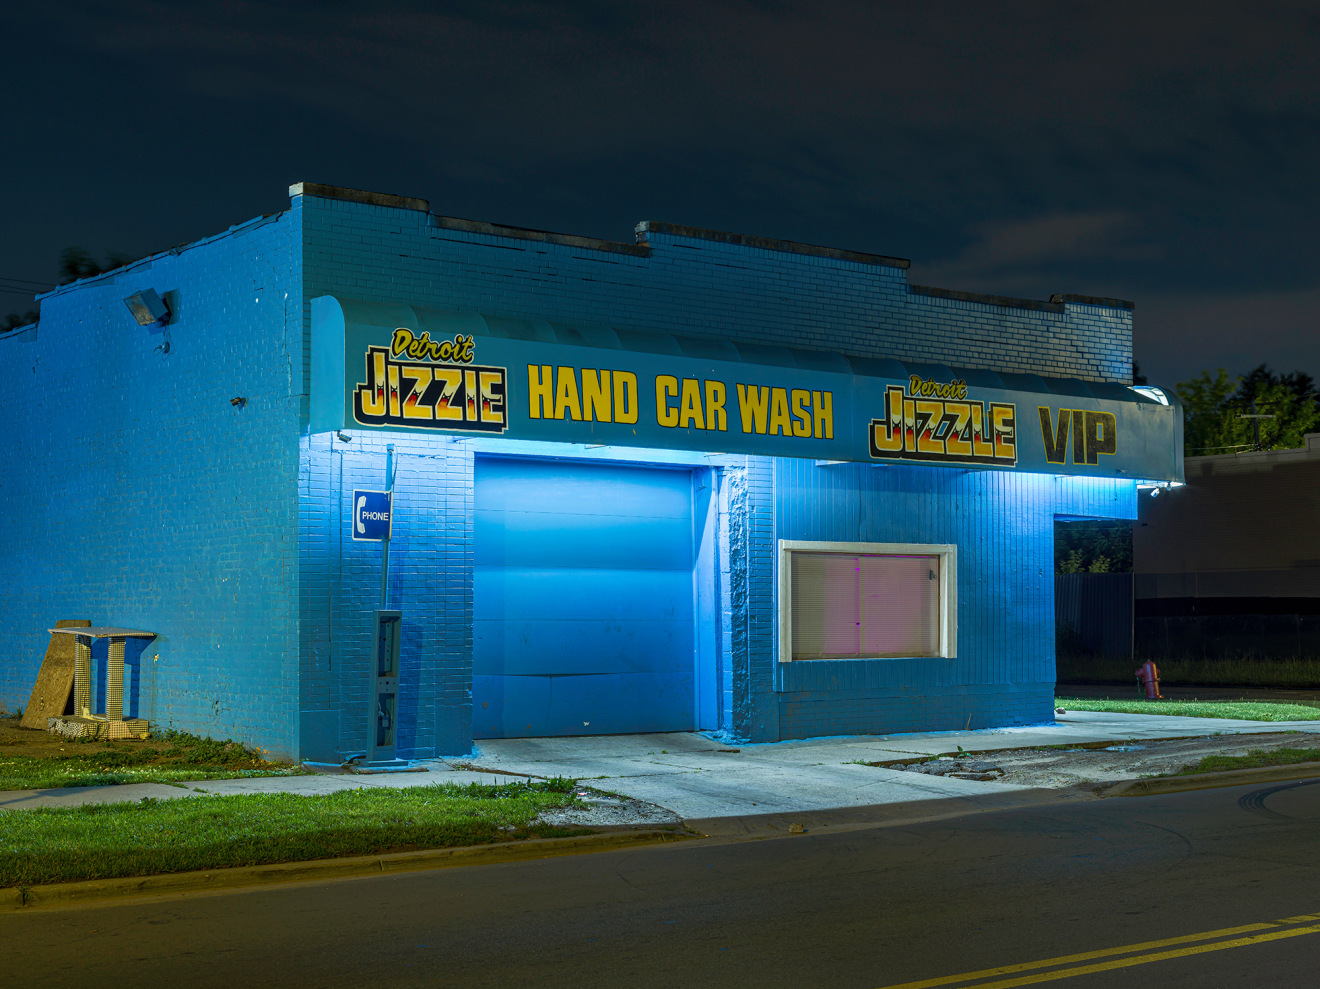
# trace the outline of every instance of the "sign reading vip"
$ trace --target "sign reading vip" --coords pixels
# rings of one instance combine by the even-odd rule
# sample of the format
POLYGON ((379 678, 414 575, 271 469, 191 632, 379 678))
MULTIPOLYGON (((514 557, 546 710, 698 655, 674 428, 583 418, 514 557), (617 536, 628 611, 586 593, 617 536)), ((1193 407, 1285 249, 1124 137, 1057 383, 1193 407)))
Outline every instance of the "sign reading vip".
POLYGON ((360 541, 382 541, 390 538, 392 529, 392 492, 353 490, 353 499, 352 539, 360 541))

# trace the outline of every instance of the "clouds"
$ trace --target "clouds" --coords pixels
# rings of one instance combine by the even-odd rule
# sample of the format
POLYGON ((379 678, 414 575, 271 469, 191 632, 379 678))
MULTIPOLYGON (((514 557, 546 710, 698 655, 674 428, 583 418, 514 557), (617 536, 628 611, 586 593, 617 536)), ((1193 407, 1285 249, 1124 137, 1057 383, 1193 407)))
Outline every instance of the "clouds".
POLYGON ((980 291, 990 291, 989 285, 1015 285, 1038 294, 1053 294, 1042 280, 1083 264, 1127 259, 1141 261, 1159 255, 1157 246, 1140 243, 1140 221, 1131 214, 1119 212, 1053 214, 1028 220, 984 223, 974 227, 974 238, 957 256, 940 263, 914 265, 914 277, 942 284, 976 285, 980 291))
POLYGON ((1320 282, 1312 244, 1320 210, 1314 167, 1320 156, 1320 12, 1312 3, 963 2, 658 0, 645 4, 593 2, 172 3, 144 0, 111 3, 52 0, 8 15, 15 46, 8 130, 35 153, 8 157, 0 209, 26 232, 22 250, 0 246, 0 274, 42 278, 28 260, 79 242, 95 250, 152 251, 280 206, 285 183, 304 179, 425 196, 441 212, 622 240, 639 219, 669 220, 913 258, 915 279, 975 291, 1040 297, 1059 291, 1136 299, 1218 296, 1301 298, 1320 282), (53 225, 39 204, 56 196, 68 207, 53 225))
POLYGON ((1169 384, 1187 378, 1198 369, 1226 368, 1232 375, 1243 374, 1263 362, 1284 373, 1299 369, 1315 376, 1320 366, 1320 287, 1293 292, 1149 293, 1139 305, 1134 320, 1135 348, 1143 370, 1153 382, 1169 384))
POLYGON ((1305 97, 1320 80, 1306 43, 1315 36, 1315 13, 1303 5, 1204 5, 1193 18, 1169 4, 938 2, 914 5, 838 2, 749 3, 744 0, 670 0, 641 5, 598 3, 226 3, 196 6, 139 0, 117 4, 53 3, 41 28, 56 28, 67 50, 102 54, 126 71, 166 69, 176 86, 238 103, 267 100, 343 115, 390 133, 444 124, 499 143, 536 142, 550 155, 582 157, 622 140, 634 147, 692 139, 718 148, 817 139, 841 145, 883 137, 891 128, 918 133, 931 125, 981 138, 1079 130, 1110 136, 1144 134, 1143 147, 1154 153, 1200 131, 1214 130, 1222 109, 1279 114, 1314 110, 1305 97))

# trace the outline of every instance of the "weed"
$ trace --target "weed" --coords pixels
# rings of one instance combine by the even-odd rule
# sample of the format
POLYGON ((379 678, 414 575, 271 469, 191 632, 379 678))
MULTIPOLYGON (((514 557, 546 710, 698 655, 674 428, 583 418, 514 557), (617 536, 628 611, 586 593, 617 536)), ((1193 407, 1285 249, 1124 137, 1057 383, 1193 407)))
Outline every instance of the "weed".
POLYGON ((576 787, 579 781, 566 777, 556 776, 542 780, 541 787, 543 792, 564 793, 571 793, 576 787))
POLYGON ((1320 749, 1281 748, 1273 750, 1252 750, 1242 756, 1221 755, 1217 754, 1204 757, 1199 763, 1181 770, 1177 775, 1187 775, 1247 768, 1256 768, 1280 765, 1290 765, 1303 762, 1320 761, 1320 749))

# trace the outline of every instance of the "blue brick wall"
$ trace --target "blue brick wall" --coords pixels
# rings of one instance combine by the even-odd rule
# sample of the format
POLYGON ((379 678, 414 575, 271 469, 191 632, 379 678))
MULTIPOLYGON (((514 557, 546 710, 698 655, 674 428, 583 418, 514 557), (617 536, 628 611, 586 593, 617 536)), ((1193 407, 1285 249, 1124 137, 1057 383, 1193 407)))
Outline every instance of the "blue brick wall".
MULTIPOLYGON (((1018 723, 1045 719, 1052 699, 1051 524, 1054 512, 1126 517, 1133 507, 1131 484, 1087 493, 1075 482, 1039 477, 929 469, 817 468, 810 462, 721 456, 707 461, 721 468, 719 538, 721 724, 736 735, 758 739, 865 731, 1018 723), (775 660, 777 538, 961 542, 965 568, 960 604, 965 650, 939 668, 912 662, 799 664, 783 670, 775 660), (903 491, 905 518, 888 520, 880 506, 903 491)), ((646 251, 618 250, 456 229, 426 212, 303 195, 304 327, 310 327, 310 299, 323 295, 713 336, 857 354, 1106 381, 1130 381, 1131 312, 1088 303, 1016 308, 910 290, 901 267, 767 249, 666 232, 649 232, 646 251)), ((426 508, 391 555, 393 605, 403 607, 418 691, 410 722, 401 719, 400 749, 414 755, 466 751, 470 745, 472 497, 470 443, 402 435, 394 440, 403 466, 413 457, 426 508)), ((353 486, 376 487, 384 473, 384 438, 357 434, 349 445, 321 436, 304 438, 302 476, 304 717, 347 750, 365 742, 366 640, 377 593, 379 550, 346 545, 347 499, 353 486)), ((400 488, 400 520, 412 498, 400 488)))
MULTIPOLYGON (((404 609, 403 692, 398 745, 403 755, 456 754, 471 749, 473 457, 494 443, 408 435, 307 435, 310 299, 324 295, 706 335, 875 356, 1121 382, 1130 374, 1131 312, 1086 303, 1017 308, 911 290, 902 268, 651 230, 645 251, 466 231, 422 211, 295 195, 290 210, 47 297, 38 329, 0 339, 0 355, 17 371, 0 404, 15 431, 0 453, 0 492, 22 522, 0 533, 0 700, 12 709, 25 703, 53 620, 76 617, 158 631, 143 660, 141 713, 160 724, 240 739, 280 754, 328 759, 365 747, 368 640, 379 591, 379 545, 353 542, 346 531, 352 489, 382 487, 387 442, 398 462, 389 605, 404 609), (166 294, 176 313, 167 335, 151 335, 130 322, 121 299, 146 285, 166 294)), ((734 733, 762 739, 853 730, 898 730, 897 709, 942 725, 973 716, 1003 723, 1038 717, 1051 675, 1047 645, 1053 628, 1046 582, 1014 578, 1023 565, 1046 560, 1051 513, 1124 515, 1131 491, 1087 493, 1070 481, 919 469, 826 468, 745 456, 702 459, 720 469, 718 548, 721 725, 734 733), (777 538, 878 539, 902 530, 914 541, 942 541, 952 525, 968 543, 962 629, 984 622, 986 631, 942 678, 898 665, 782 669, 775 663, 777 538), (893 498, 909 506, 902 520, 879 521, 893 498)), ((618 457, 664 463, 673 455, 653 450, 618 457)))
POLYGON ((0 359, 8 371, 0 402, 7 437, 0 447, 0 495, 10 519, 0 530, 0 701, 12 709, 25 705, 56 619, 87 618, 95 625, 136 627, 159 633, 142 654, 136 709, 155 724, 244 741, 285 757, 295 754, 298 699, 298 443, 302 356, 299 219, 296 211, 247 223, 222 235, 71 286, 44 298, 36 332, 0 340, 0 359), (174 311, 166 333, 153 334, 135 324, 122 299, 145 286, 158 290, 174 311))
POLYGON ((1073 303, 1027 309, 911 292, 904 268, 743 245, 669 233, 647 234, 649 252, 631 253, 452 229, 427 212, 299 195, 305 219, 308 298, 330 293, 373 302, 404 301, 426 306, 467 308, 493 314, 598 323, 960 366, 1127 383, 1131 380, 1131 310, 1073 303))
POLYGON ((403 610, 397 748, 401 756, 422 758, 471 750, 472 555, 473 451, 471 442, 356 432, 347 443, 328 433, 304 438, 300 529, 303 579, 301 588, 303 756, 325 762, 366 748, 373 612, 379 605, 382 544, 353 541, 350 531, 352 491, 384 489, 388 446, 392 444, 395 467, 394 523, 386 606, 403 610))
MULTIPOLYGON (((775 539, 952 544, 957 546, 958 649, 956 658, 772 662, 778 654, 778 623, 768 666, 777 678, 778 737, 974 728, 1052 721, 1054 676, 1053 524, 1056 514, 1129 519, 1136 518, 1136 482, 1007 472, 846 464, 818 466, 811 461, 782 459, 775 461, 775 539)), ((763 726, 753 722, 749 733, 754 739, 768 737, 763 726)))

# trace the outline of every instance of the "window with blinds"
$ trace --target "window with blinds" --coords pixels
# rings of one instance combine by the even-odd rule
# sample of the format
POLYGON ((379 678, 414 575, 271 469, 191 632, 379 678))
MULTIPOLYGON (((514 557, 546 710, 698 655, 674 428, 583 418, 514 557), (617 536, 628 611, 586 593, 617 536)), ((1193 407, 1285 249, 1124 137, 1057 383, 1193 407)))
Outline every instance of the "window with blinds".
POLYGON ((790 555, 792 660, 856 658, 928 657, 941 655, 941 555, 899 555, 793 551, 790 555))

